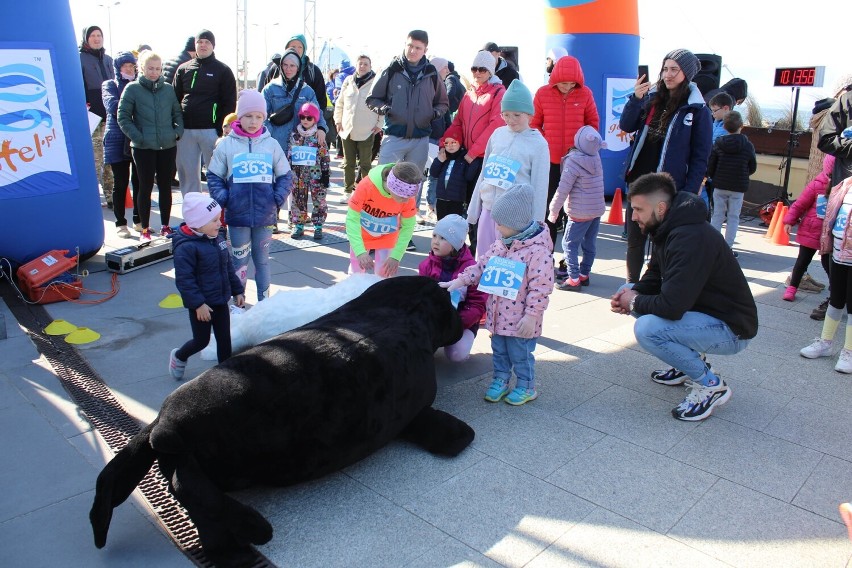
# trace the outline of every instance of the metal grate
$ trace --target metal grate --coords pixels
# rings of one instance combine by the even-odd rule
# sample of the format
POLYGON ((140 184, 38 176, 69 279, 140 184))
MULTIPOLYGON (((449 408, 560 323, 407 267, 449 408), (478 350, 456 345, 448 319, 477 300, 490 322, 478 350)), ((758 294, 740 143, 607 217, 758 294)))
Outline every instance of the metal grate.
MULTIPOLYGON (((3 298, 18 322, 33 342, 40 353, 49 361, 62 385, 87 419, 115 454, 123 448, 133 436, 141 430, 140 426, 124 409, 108 387, 74 347, 66 343, 62 337, 45 335, 43 331, 51 319, 42 305, 27 305, 13 294, 10 286, 3 284, 0 289, 3 298)), ((202 550, 196 529, 186 511, 168 491, 167 482, 155 464, 137 487, 163 527, 184 554, 198 566, 211 568, 215 565, 208 559, 202 550)), ((256 556, 248 568, 274 568, 274 564, 253 548, 256 556)))

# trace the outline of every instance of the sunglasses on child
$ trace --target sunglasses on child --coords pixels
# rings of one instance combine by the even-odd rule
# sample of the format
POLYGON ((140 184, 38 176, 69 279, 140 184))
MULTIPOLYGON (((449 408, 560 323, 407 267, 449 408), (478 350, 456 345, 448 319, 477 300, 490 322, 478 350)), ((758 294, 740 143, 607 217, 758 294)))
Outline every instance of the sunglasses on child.
POLYGON ((482 67, 471 67, 471 72, 474 73, 478 72, 480 73, 484 73, 489 71, 488 68, 482 67))
POLYGON ((314 119, 314 117, 309 115, 301 115, 302 114, 298 115, 298 117, 300 120, 304 120, 313 121, 314 119))

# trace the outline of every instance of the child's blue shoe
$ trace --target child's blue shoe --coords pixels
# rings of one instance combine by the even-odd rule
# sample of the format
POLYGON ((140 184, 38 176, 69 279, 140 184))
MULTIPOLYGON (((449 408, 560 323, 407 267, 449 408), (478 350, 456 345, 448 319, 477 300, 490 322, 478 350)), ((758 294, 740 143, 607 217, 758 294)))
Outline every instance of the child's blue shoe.
POLYGON ((508 382, 502 379, 495 378, 485 394, 485 400, 491 402, 498 402, 504 398, 509 393, 508 382))
POLYGON ((518 387, 511 391, 505 399, 506 403, 517 406, 522 405, 537 398, 538 394, 536 390, 523 388, 518 387))
POLYGON ((569 271, 565 259, 560 260, 556 268, 555 274, 556 280, 561 280, 567 278, 569 274, 569 271))

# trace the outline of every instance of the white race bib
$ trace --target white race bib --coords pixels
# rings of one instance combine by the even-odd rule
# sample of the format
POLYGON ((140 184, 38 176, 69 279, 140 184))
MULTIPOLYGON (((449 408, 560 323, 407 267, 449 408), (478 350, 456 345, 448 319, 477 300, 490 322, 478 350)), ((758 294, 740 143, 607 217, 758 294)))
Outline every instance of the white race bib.
POLYGON ((507 157, 496 155, 490 155, 483 167, 483 180, 484 182, 503 189, 508 189, 514 185, 518 173, 522 165, 521 162, 507 157))
POLYGON ((477 289, 486 293, 508 298, 513 300, 517 298, 527 265, 520 261, 513 260, 500 257, 491 257, 487 262, 477 289))
POLYGON ((291 149, 291 165, 296 166, 314 166, 317 162, 317 147, 305 146, 293 146, 291 149))
POLYGON ((272 183, 273 179, 272 154, 263 153, 238 153, 234 158, 232 167, 233 179, 234 183, 272 183))

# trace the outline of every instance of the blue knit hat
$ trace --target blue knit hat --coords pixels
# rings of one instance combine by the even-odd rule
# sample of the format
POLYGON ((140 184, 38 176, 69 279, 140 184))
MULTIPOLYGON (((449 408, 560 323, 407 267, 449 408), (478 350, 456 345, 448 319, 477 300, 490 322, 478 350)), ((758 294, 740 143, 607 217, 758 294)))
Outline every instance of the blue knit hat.
POLYGON ((501 112, 521 112, 534 115, 533 99, 530 91, 519 79, 514 79, 505 93, 502 99, 501 108, 501 112))

